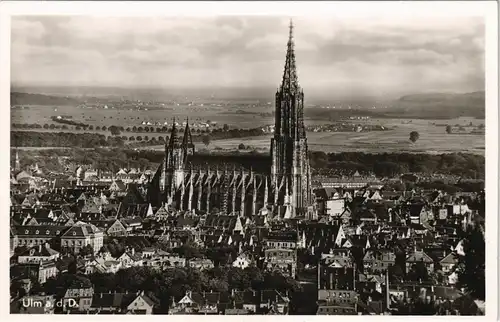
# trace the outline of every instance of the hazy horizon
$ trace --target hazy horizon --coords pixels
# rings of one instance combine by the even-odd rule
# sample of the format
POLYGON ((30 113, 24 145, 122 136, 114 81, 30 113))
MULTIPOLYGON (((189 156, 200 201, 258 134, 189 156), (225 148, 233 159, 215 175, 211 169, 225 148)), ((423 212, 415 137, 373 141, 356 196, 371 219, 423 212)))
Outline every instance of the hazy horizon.
MULTIPOLYGON (((265 16, 256 17, 222 16, 210 18, 173 17, 117 18, 73 16, 19 16, 12 18, 11 83, 12 87, 119 88, 124 89, 176 91, 183 90, 225 90, 240 89, 244 91, 273 95, 281 80, 285 57, 289 18, 265 16)), ((307 97, 315 97, 319 99, 354 97, 385 97, 393 99, 405 95, 419 93, 450 92, 461 93, 484 91, 484 20, 477 17, 379 17, 361 19, 334 17, 330 19, 310 16, 293 18, 295 27, 294 34, 299 81, 307 97)))
MULTIPOLYGON (((143 97, 148 94, 152 94, 151 99, 166 99, 172 96, 196 96, 202 98, 207 98, 211 97, 233 99, 256 99, 268 101, 272 101, 276 88, 264 87, 206 87, 202 88, 186 87, 154 87, 126 86, 121 87, 117 86, 38 86, 27 86, 11 84, 11 93, 16 92, 60 96, 87 96, 104 97, 121 96, 129 98, 135 96, 143 97)), ((333 96, 328 93, 320 94, 306 95, 308 105, 328 102, 341 101, 371 101, 375 100, 386 101, 391 101, 396 100, 404 96, 423 94, 467 94, 477 92, 485 92, 484 91, 462 92, 450 92, 424 91, 420 92, 410 91, 388 95, 364 95, 361 93, 354 95, 344 95, 340 94, 333 96)))

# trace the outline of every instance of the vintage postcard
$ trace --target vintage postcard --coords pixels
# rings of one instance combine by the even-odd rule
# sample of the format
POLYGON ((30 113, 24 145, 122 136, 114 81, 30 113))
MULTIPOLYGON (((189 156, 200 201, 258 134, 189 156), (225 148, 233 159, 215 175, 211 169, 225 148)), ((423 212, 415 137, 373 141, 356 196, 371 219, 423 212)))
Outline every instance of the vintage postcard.
POLYGON ((497 48, 498 27, 495 2, 422 2, 356 2, 154 3, 2 3, 2 56, 2 108, 5 124, 5 171, 9 170, 9 191, 3 191, 10 248, 9 265, 3 264, 10 280, 9 314, 248 315, 457 315, 494 317, 497 313, 497 189, 498 171, 497 48))

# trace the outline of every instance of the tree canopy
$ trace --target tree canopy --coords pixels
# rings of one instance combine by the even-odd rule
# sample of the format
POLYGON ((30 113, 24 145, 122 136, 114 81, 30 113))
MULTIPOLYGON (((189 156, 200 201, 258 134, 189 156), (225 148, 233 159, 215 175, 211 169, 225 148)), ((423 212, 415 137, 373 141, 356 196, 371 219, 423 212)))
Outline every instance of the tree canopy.
POLYGON ((485 242, 484 237, 479 226, 469 229, 466 233, 463 246, 465 255, 460 257, 458 266, 459 286, 465 288, 469 294, 475 298, 482 300, 485 300, 485 242))
POLYGON ((408 139, 414 143, 418 140, 420 136, 418 132, 417 131, 413 131, 411 132, 410 133, 410 138, 408 139))
POLYGON ((204 143, 206 147, 207 146, 209 145, 211 140, 210 141, 210 136, 208 135, 204 135, 202 139, 203 145, 204 143))

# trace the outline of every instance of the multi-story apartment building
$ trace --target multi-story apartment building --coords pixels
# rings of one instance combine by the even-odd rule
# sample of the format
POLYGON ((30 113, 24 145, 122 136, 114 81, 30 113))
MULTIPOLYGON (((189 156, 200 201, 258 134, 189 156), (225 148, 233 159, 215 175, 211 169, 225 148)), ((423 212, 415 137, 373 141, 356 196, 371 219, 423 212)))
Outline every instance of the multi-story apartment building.
POLYGON ((61 237, 61 248, 66 249, 73 251, 75 254, 80 252, 80 250, 88 245, 90 245, 95 253, 101 249, 103 245, 103 232, 101 231, 95 226, 91 224, 81 222, 77 222, 77 223, 65 232, 61 237))

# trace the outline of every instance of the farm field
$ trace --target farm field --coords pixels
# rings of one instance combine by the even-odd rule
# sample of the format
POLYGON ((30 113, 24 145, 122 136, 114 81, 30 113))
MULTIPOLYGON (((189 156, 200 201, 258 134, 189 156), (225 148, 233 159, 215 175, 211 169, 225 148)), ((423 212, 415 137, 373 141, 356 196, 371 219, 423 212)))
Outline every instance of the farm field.
MULTIPOLYGON (((376 119, 345 121, 363 125, 382 125, 393 129, 389 131, 357 132, 307 132, 310 151, 340 152, 347 151, 359 151, 375 153, 386 152, 431 153, 466 152, 484 155, 485 143, 485 135, 461 134, 445 134, 445 126, 437 126, 433 124, 468 125, 471 121, 475 126, 485 121, 472 118, 461 118, 452 120, 388 119, 376 119), (420 133, 420 139, 415 143, 409 142, 409 134, 412 130, 420 133)), ((180 121, 188 117, 193 124, 199 121, 215 121, 220 125, 227 124, 232 128, 253 128, 274 123, 273 117, 269 116, 264 117, 255 113, 270 113, 272 107, 261 107, 249 109, 245 109, 222 107, 189 107, 185 106, 173 107, 167 110, 139 111, 104 109, 78 109, 74 107, 58 107, 56 112, 53 107, 41 106, 31 106, 30 109, 17 109, 11 110, 11 123, 27 123, 52 124, 50 117, 57 115, 72 116, 73 121, 82 122, 96 126, 105 126, 116 125, 125 127, 141 126, 143 122, 170 122, 174 116, 180 121)), ((209 150, 221 149, 226 150, 235 150, 242 143, 258 150, 265 150, 269 149, 271 135, 233 139, 213 140, 208 147, 209 150)), ((168 136, 170 133, 144 132, 140 133, 122 132, 121 136, 127 136, 155 138, 168 136)), ((71 128, 67 130, 53 130, 37 129, 33 131, 47 131, 81 133, 96 133, 110 135, 110 131, 84 130, 76 131, 71 128)), ((307 119, 307 108, 305 125, 328 123, 328 121, 314 120, 307 119)), ((197 144, 199 149, 205 147, 201 144, 197 144)))
MULTIPOLYGON (((89 133, 105 135, 106 137, 111 136, 110 131, 106 130, 107 131, 97 130, 77 130, 69 128, 67 129, 19 129, 16 131, 31 132, 46 132, 50 133, 51 132, 60 133, 58 132, 80 134, 89 133)), ((120 137, 125 136, 129 139, 131 137, 137 138, 139 136, 144 139, 147 135, 148 139, 163 137, 163 139, 171 133, 167 132, 165 133, 151 132, 143 132, 139 133, 125 132, 125 131, 120 134, 120 137)))
MULTIPOLYGON (((444 121, 414 120, 410 123, 403 124, 401 120, 385 119, 381 120, 373 119, 368 121, 358 122, 362 124, 384 124, 394 129, 387 131, 359 132, 307 132, 309 149, 313 151, 336 152, 347 152, 352 151, 372 153, 393 152, 424 153, 451 153, 466 152, 483 155, 485 150, 485 139, 484 135, 462 134, 445 134, 445 127, 432 125, 433 122, 444 123, 444 121), (419 141, 412 143, 409 139, 409 134, 412 130, 420 133, 419 141)), ((207 148, 201 144, 196 147, 214 151, 219 149, 226 150, 236 150, 240 143, 259 150, 269 150, 271 135, 233 139, 213 140, 207 148)), ((447 120, 448 124, 468 124, 471 120, 474 124, 478 120, 464 119, 447 120)), ((161 146, 152 147, 152 149, 161 149, 161 146)))
MULTIPOLYGON (((415 143, 411 143, 408 139, 409 131, 388 131, 386 132, 352 133, 308 133, 308 143, 310 151, 322 151, 326 153, 337 152, 355 152, 378 153, 389 152, 428 153, 434 154, 466 152, 480 155, 484 155, 484 136, 478 135, 445 135, 433 133, 425 135, 421 134, 419 140, 415 143)), ((252 137, 241 139, 233 139, 215 140, 210 143, 208 150, 214 151, 219 150, 237 150, 240 143, 260 151, 268 151, 270 145, 271 135, 266 136, 252 137)), ((161 150, 162 146, 153 146, 151 149, 161 150)), ((199 144, 196 149, 208 149, 204 146, 199 144)))
POLYGON ((58 107, 36 106, 30 106, 30 109, 11 109, 11 123, 49 124, 55 123, 50 118, 54 116, 72 116, 72 120, 95 126, 109 126, 114 125, 126 127, 141 126, 142 122, 161 123, 168 122, 170 125, 174 116, 178 122, 185 121, 188 117, 191 123, 196 123, 197 121, 204 122, 208 120, 217 122, 220 127, 224 124, 229 124, 239 128, 252 128, 262 125, 273 124, 273 117, 263 117, 258 114, 272 112, 272 108, 253 108, 251 112, 242 109, 243 113, 234 112, 239 108, 233 108, 210 106, 205 107, 173 106, 169 107, 164 110, 127 110, 105 109, 83 109, 74 107, 62 106, 58 107))

